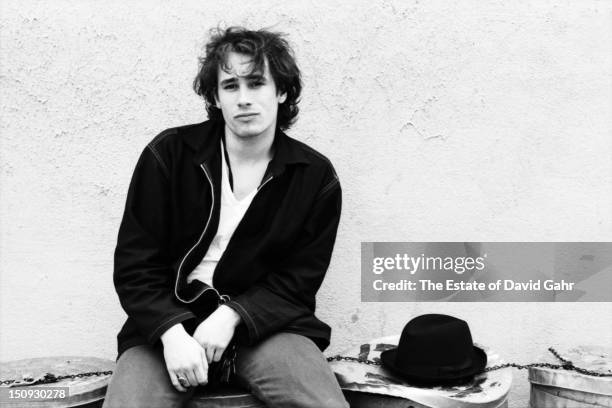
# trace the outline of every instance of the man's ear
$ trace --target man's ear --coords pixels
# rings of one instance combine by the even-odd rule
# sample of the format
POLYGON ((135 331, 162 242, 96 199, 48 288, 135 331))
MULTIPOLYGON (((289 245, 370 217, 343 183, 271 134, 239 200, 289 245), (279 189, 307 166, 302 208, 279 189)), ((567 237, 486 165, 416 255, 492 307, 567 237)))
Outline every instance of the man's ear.
POLYGON ((285 102, 287 98, 287 94, 286 92, 281 94, 280 94, 278 103, 281 104, 285 102))

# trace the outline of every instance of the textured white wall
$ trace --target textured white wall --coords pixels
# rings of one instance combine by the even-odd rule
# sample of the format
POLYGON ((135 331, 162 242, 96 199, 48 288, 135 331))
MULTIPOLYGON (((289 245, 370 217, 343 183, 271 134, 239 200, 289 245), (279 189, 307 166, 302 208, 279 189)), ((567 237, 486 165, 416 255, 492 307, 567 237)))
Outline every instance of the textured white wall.
POLYGON ((371 338, 399 332, 407 320, 419 313, 442 312, 460 316, 470 323, 475 339, 497 350, 509 360, 527 363, 542 354, 548 345, 612 344, 611 304, 422 303, 360 303, 360 241, 612 241, 612 8, 607 1, 435 1, 283 2, 265 1, 247 8, 231 2, 5 1, 0 2, 1 163, 0 182, 0 360, 75 353, 114 358, 116 333, 124 318, 112 286, 112 254, 129 179, 139 153, 150 139, 164 128, 205 120, 203 103, 189 90, 207 29, 220 23, 271 27, 288 33, 298 55, 305 83, 301 117, 291 134, 329 155, 336 167, 344 189, 344 210, 332 265, 319 297, 319 315, 335 328, 330 353, 371 338))

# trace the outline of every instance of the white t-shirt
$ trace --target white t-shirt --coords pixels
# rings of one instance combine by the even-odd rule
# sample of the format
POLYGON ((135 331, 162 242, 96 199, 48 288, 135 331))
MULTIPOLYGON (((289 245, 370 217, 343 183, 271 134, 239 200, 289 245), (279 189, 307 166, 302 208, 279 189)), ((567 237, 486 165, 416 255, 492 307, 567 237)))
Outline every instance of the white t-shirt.
POLYGON ((257 188, 240 200, 237 200, 232 191, 229 181, 229 172, 224 153, 223 142, 221 142, 222 171, 221 184, 221 205, 219 225, 216 234, 211 243, 206 254, 199 265, 188 275, 187 282, 190 283, 196 279, 207 284, 212 287, 212 279, 214 271, 230 240, 234 232, 251 203, 257 191, 257 188))

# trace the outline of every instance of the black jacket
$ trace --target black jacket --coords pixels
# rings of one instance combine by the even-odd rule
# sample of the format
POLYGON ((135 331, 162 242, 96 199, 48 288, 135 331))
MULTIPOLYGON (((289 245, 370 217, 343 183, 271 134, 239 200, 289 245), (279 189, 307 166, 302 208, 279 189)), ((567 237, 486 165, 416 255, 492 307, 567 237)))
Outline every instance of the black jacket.
POLYGON ((129 317, 118 335, 119 355, 131 346, 147 343, 159 346, 159 338, 169 327, 182 322, 190 332, 223 301, 243 318, 234 335, 238 343, 253 344, 273 333, 283 331, 298 333, 309 337, 323 350, 329 343, 331 328, 315 317, 315 296, 324 278, 331 256, 341 211, 341 189, 333 166, 323 155, 279 131, 275 133, 274 154, 252 203, 231 239, 213 275, 213 288, 198 283, 186 284, 186 278, 204 256, 217 230, 220 208, 221 163, 220 140, 224 127, 223 121, 208 121, 203 123, 166 130, 153 139, 142 152, 131 180, 115 253, 114 283, 122 306, 129 317))

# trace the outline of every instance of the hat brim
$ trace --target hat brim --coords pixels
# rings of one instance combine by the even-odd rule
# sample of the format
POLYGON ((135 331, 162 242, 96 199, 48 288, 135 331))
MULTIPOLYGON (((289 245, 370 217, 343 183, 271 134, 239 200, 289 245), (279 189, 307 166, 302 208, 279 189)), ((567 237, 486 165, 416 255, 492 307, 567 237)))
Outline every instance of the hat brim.
POLYGON ((428 375, 420 370, 418 366, 398 367, 395 363, 398 348, 392 349, 382 352, 380 356, 384 367, 389 369, 393 372, 406 380, 421 383, 431 383, 440 382, 457 381, 468 378, 478 373, 482 372, 486 365, 487 361, 487 355, 481 348, 474 346, 472 352, 472 362, 470 366, 462 370, 451 373, 441 373, 434 376, 428 375))

